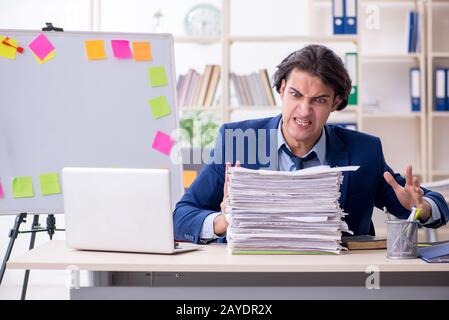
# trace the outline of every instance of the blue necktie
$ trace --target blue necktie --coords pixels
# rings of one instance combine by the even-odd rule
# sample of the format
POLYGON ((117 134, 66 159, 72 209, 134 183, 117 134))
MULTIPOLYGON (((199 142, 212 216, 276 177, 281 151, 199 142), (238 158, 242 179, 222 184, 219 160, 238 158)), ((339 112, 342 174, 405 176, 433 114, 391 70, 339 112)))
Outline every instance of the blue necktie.
POLYGON ((295 155, 289 150, 285 144, 284 143, 281 147, 281 148, 290 158, 295 165, 296 169, 296 170, 303 169, 304 167, 304 162, 307 161, 311 160, 317 157, 317 155, 315 151, 313 151, 305 157, 302 158, 295 155))

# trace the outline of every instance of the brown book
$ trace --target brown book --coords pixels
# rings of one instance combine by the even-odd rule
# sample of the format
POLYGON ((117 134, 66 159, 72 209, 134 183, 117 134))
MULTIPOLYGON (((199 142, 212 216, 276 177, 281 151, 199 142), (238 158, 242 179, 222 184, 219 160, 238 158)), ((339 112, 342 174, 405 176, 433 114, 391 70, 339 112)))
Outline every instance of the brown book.
POLYGON ((202 106, 199 103, 199 97, 202 84, 202 83, 204 80, 204 74, 199 74, 199 76, 196 76, 194 80, 195 80, 194 86, 192 90, 193 90, 193 97, 191 101, 190 106, 194 107, 198 107, 202 106))
POLYGON ((188 106, 188 107, 193 105, 193 98, 195 91, 196 86, 198 85, 198 80, 199 82, 200 75, 198 72, 194 71, 190 82, 188 87, 184 103, 184 106, 188 106))
POLYGON ((264 88, 265 93, 267 98, 268 98, 269 104, 269 105, 274 106, 276 105, 272 89, 270 83, 267 71, 266 69, 261 69, 259 72, 264 88))
POLYGON ((212 104, 212 102, 214 97, 216 93, 217 87, 219 81, 221 69, 219 65, 214 65, 213 68, 211 77, 208 88, 207 89, 207 93, 203 104, 205 107, 213 105, 212 104))
POLYGON ((197 103, 199 107, 200 106, 204 106, 204 103, 209 85, 212 73, 213 67, 213 65, 206 65, 202 80, 197 103))
POLYGON ((182 85, 180 88, 178 103, 178 107, 181 107, 186 106, 186 100, 188 93, 189 86, 191 85, 192 78, 194 74, 194 70, 193 69, 189 69, 187 74, 186 74, 182 83, 182 85))
POLYGON ((239 76, 241 81, 245 103, 245 106, 254 106, 254 104, 251 92, 248 78, 250 77, 246 75, 241 75, 243 76, 239 76))
POLYGON ((387 242, 386 238, 382 237, 367 235, 360 235, 358 236, 348 236, 342 237, 342 245, 346 247, 350 250, 360 250, 381 249, 386 249, 387 242))

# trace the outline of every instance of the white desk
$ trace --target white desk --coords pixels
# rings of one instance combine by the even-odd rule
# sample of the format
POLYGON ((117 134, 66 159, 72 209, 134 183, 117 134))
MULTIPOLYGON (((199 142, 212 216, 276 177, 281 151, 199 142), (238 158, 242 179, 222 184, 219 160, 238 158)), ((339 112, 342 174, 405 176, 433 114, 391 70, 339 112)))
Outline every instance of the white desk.
POLYGON ((9 261, 8 269, 74 269, 96 271, 96 279, 93 287, 86 287, 71 290, 71 298, 100 298, 205 299, 236 299, 343 298, 371 298, 375 299, 406 298, 442 298, 449 299, 449 264, 429 264, 419 259, 401 260, 387 260, 385 250, 365 251, 353 251, 337 255, 306 256, 302 255, 232 255, 227 252, 226 245, 214 244, 203 246, 198 251, 169 255, 79 251, 67 248, 64 241, 51 241, 9 261), (379 279, 380 289, 366 290, 366 280, 376 268, 380 272, 379 279))

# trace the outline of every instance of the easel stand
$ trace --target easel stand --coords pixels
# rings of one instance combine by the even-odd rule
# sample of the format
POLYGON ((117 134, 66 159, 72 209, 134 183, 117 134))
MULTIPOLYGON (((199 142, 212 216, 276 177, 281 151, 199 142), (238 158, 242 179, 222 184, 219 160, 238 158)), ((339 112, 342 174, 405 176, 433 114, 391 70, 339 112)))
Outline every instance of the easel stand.
MULTIPOLYGON (((15 241, 19 234, 24 233, 31 233, 31 237, 30 241, 29 250, 33 249, 37 232, 47 232, 51 241, 56 230, 57 231, 66 231, 63 229, 56 229, 56 222, 55 218, 53 214, 48 214, 46 221, 46 228, 40 227, 39 220, 39 214, 34 214, 31 229, 32 230, 22 231, 19 230, 21 224, 26 222, 27 213, 21 213, 16 216, 14 227, 10 230, 9 235, 10 240, 1 266, 0 273, 0 285, 1 285, 5 271, 6 271, 6 265, 10 257, 15 241)), ((22 288, 21 299, 24 300, 26 296, 26 294, 30 271, 26 270, 25 272, 23 284, 22 288)))

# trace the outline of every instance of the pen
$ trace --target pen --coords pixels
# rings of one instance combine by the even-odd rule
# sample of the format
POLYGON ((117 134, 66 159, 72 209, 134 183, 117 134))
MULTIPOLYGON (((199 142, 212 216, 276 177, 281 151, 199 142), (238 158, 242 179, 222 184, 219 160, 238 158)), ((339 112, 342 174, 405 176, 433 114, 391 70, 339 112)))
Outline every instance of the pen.
MULTIPOLYGON (((419 208, 413 207, 410 215, 408 220, 406 221, 415 222, 418 220, 418 219, 422 211, 422 208, 419 208)), ((406 225, 405 228, 405 239, 408 244, 411 245, 410 240, 412 230, 413 226, 411 225, 406 225)))
POLYGON ((17 47, 8 42, 9 38, 10 37, 6 37, 2 42, 2 44, 3 44, 16 49, 17 51, 18 52, 22 54, 24 50, 22 47, 17 47))
POLYGON ((420 215, 422 212, 422 208, 417 208, 416 211, 414 219, 414 221, 417 221, 418 220, 420 215))
MULTIPOLYGON (((417 211, 416 207, 412 207, 411 213, 410 214, 407 220, 408 222, 412 222, 415 221, 415 216, 417 215, 416 211, 417 211)), ((404 225, 402 229, 402 232, 403 236, 406 236, 409 225, 404 225)))
POLYGON ((384 205, 383 210, 386 215, 388 221, 390 221, 391 220, 388 212, 386 207, 384 205))

